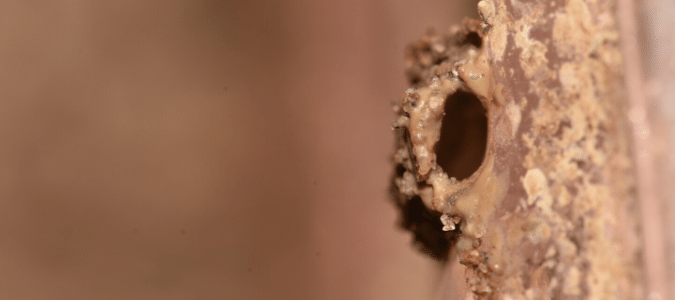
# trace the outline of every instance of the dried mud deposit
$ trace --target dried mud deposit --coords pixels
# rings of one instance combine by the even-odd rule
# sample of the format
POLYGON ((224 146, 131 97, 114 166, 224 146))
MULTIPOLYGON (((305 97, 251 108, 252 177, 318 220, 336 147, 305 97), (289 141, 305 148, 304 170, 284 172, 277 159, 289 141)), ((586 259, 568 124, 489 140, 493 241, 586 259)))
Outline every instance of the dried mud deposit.
POLYGON ((407 74, 411 87, 393 109, 397 114, 393 127, 397 140, 394 157, 395 169, 391 187, 393 198, 402 211, 402 225, 413 232, 420 249, 444 261, 454 248, 466 270, 466 281, 454 284, 468 287, 470 299, 642 299, 642 293, 638 217, 625 97, 622 82, 622 64, 613 1, 574 0, 552 1, 482 0, 478 6, 482 20, 468 20, 444 33, 431 32, 410 47, 407 56, 407 74))

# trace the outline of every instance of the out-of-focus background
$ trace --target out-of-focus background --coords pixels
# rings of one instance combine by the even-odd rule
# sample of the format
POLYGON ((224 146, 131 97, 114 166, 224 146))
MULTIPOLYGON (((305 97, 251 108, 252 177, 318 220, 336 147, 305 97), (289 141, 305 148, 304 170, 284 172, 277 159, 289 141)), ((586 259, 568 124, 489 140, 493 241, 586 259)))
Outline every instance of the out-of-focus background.
POLYGON ((477 17, 475 1, 415 0, 326 1, 192 0, 160 1, 28 1, 0 1, 0 299, 420 299, 432 294, 439 266, 412 248, 410 235, 396 227, 397 213, 386 197, 392 147, 390 102, 399 98, 406 88, 403 72, 404 45, 422 36, 429 24, 443 31, 466 16, 477 17))

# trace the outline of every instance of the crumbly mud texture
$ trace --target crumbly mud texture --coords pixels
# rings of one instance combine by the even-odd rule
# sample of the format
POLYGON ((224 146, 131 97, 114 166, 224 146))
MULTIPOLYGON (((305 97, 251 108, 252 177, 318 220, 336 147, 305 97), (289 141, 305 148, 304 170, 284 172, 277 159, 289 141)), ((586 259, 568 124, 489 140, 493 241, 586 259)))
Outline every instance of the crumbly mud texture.
MULTIPOLYGON (((459 73, 463 66, 473 62, 479 53, 482 40, 475 29, 472 31, 465 27, 456 26, 452 28, 450 33, 443 35, 430 31, 426 37, 409 47, 407 55, 407 77, 412 87, 395 107, 398 116, 393 125, 397 141, 395 157, 396 169, 391 187, 393 196, 403 213, 402 226, 412 231, 421 250, 440 260, 447 260, 450 246, 456 243, 460 230, 441 230, 455 225, 454 221, 461 221, 458 217, 444 214, 433 206, 433 182, 451 184, 456 182, 456 178, 449 178, 437 162, 445 158, 436 156, 435 147, 441 148, 440 135, 465 134, 459 130, 441 130, 443 120, 445 115, 446 101, 452 95, 466 95, 455 101, 455 106, 473 106, 473 118, 459 115, 454 121, 465 129, 476 129, 462 126, 465 122, 480 126, 481 117, 485 120, 485 109, 461 78, 459 73)), ((473 149, 473 165, 481 163, 485 150, 484 144, 482 148, 473 149)), ((472 164, 460 160, 449 163, 464 169, 460 173, 465 174, 476 170, 469 170, 472 164)), ((448 138, 447 148, 453 148, 452 142, 465 143, 472 141, 461 137, 448 138)), ((454 149, 444 149, 448 151, 461 151, 454 145, 454 149)), ((485 72, 474 76, 485 77, 485 72)), ((474 134, 474 140, 482 134, 474 134)), ((484 138, 481 142, 485 144, 488 139, 484 138)))
POLYGON ((482 20, 468 20, 444 33, 430 32, 408 49, 406 73, 411 87, 394 107, 397 116, 392 126, 396 137, 391 195, 402 212, 402 225, 414 233, 417 246, 437 259, 446 260, 453 247, 468 271, 466 277, 472 299, 634 299, 642 297, 638 218, 636 207, 634 174, 630 153, 618 38, 613 12, 613 2, 582 0, 528 2, 495 0, 482 0, 478 6, 482 20))

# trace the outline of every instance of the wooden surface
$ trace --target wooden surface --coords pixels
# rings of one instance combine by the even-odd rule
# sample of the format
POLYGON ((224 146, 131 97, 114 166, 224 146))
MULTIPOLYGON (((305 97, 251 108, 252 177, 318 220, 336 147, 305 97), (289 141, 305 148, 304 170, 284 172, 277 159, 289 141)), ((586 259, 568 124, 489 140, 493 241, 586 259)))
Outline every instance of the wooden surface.
MULTIPOLYGON (((649 135, 640 70, 635 33, 625 28, 632 21, 624 15, 636 11, 619 1, 598 2, 581 0, 534 2, 483 0, 478 5, 482 20, 465 22, 466 30, 477 32, 483 39, 479 51, 468 50, 450 34, 430 34, 421 39, 408 67, 410 88, 399 104, 396 126, 401 136, 396 159, 400 171, 395 179, 398 203, 420 201, 446 225, 448 217, 454 220, 461 234, 455 247, 460 263, 466 266, 465 280, 448 279, 446 291, 467 288, 466 299, 636 299, 666 297, 662 229, 658 215, 660 203, 653 188, 649 135), (439 131, 460 129, 440 126, 443 104, 461 90, 475 94, 487 110, 488 134, 484 160, 475 173, 466 179, 454 180, 452 168, 436 165, 436 158, 448 154, 439 152, 439 131)), ((446 268, 448 274, 457 274, 453 268, 446 268)), ((460 299, 448 294, 445 299, 460 299)), ((456 230, 454 225, 442 230, 456 230)))

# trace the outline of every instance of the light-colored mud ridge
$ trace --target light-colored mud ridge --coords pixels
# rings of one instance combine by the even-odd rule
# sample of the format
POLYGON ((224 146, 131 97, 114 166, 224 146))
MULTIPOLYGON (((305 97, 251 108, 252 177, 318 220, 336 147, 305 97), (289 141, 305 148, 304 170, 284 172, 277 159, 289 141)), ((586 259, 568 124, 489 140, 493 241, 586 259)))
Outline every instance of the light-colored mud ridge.
POLYGON ((406 73, 411 86, 394 106, 397 116, 392 126, 396 137, 391 195, 402 212, 402 226, 412 231, 420 249, 441 260, 446 260, 453 249, 466 269, 466 281, 457 285, 468 285, 471 299, 635 299, 641 295, 639 231, 636 207, 634 174, 631 157, 621 70, 621 58, 611 3, 579 0, 531 2, 484 0, 478 4, 481 20, 467 20, 445 32, 431 32, 408 48, 406 73))
POLYGON ((465 26, 452 27, 449 33, 443 35, 432 32, 409 48, 407 76, 412 86, 395 106, 398 116, 393 125, 397 138, 397 148, 394 158, 397 170, 393 181, 392 190, 397 202, 404 210, 404 226, 412 230, 423 250, 442 260, 447 258, 449 248, 460 235, 482 236, 484 228, 480 228, 478 219, 491 213, 487 211, 496 205, 481 205, 488 202, 477 203, 479 198, 502 199, 508 178, 501 178, 493 173, 494 149, 488 149, 488 120, 494 120, 496 116, 489 116, 486 108, 497 105, 490 95, 494 89, 492 74, 482 49, 482 40, 479 21, 468 20, 465 26), (472 189, 477 185, 482 185, 484 189, 472 189))
MULTIPOLYGON (((453 243, 458 242, 463 249, 472 245, 486 234, 486 217, 491 216, 498 204, 504 197, 509 181, 508 172, 495 169, 495 143, 507 143, 514 138, 515 131, 520 121, 519 108, 505 107, 504 97, 493 97, 495 90, 493 73, 485 55, 480 20, 466 20, 465 25, 451 28, 448 34, 443 35, 432 32, 409 48, 407 75, 412 86, 395 106, 398 116, 393 125, 397 138, 397 148, 394 158, 397 170, 393 181, 392 190, 397 202, 407 214, 403 224, 414 232, 423 249, 440 259, 445 259, 453 243)), ((479 259, 470 252, 466 259, 473 261, 479 259)))

